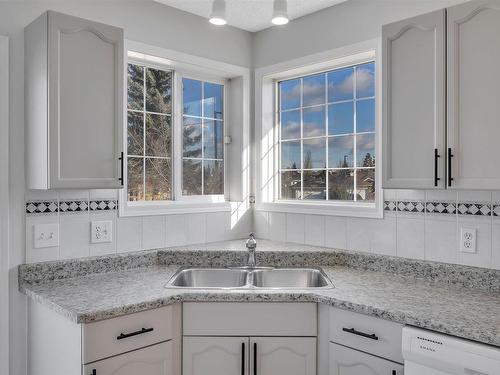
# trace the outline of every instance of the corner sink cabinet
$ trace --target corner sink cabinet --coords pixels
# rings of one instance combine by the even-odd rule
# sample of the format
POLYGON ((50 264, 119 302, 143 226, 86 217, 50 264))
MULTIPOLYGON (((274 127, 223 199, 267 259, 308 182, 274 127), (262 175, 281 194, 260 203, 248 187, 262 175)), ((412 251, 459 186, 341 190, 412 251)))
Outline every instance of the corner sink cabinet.
POLYGON ((315 303, 300 302, 186 302, 85 324, 78 324, 34 301, 30 301, 28 320, 28 375, 66 375, 70 374, 95 375, 264 375, 403 375, 402 355, 401 351, 402 325, 384 320, 315 303))
POLYGON ((296 375, 316 375, 317 307, 315 303, 185 303, 183 311, 183 375, 275 375, 279 374, 296 375))

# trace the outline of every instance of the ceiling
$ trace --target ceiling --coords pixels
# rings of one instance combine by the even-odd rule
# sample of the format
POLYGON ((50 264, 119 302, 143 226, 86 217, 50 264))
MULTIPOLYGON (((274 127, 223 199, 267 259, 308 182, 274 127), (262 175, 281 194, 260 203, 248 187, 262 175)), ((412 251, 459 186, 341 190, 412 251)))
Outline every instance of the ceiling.
MULTIPOLYGON (((273 10, 273 0, 226 0, 226 17, 229 25, 248 31, 253 32, 265 29, 272 26, 271 21, 273 10)), ((290 20, 303 16, 345 1, 347 0, 288 0, 288 11, 290 20)), ((160 3, 197 15, 208 18, 211 11, 212 0, 154 0, 160 3)))

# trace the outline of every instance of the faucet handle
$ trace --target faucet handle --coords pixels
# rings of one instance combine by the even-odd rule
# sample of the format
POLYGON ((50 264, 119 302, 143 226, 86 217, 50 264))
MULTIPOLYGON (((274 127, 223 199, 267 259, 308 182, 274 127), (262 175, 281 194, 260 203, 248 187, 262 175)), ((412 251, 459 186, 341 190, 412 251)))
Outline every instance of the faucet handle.
POLYGON ((255 235, 254 233, 250 233, 249 237, 246 242, 246 247, 249 249, 255 249, 257 246, 257 241, 255 239, 255 235))

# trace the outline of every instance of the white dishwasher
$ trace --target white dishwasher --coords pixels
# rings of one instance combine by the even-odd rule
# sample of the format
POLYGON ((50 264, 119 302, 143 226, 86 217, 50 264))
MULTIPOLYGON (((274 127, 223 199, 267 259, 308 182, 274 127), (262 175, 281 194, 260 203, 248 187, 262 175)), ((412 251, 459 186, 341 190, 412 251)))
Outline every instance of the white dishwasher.
POLYGON ((474 342, 446 335, 410 327, 403 327, 403 340, 402 345, 404 361, 404 369, 405 375, 500 375, 500 348, 474 342))

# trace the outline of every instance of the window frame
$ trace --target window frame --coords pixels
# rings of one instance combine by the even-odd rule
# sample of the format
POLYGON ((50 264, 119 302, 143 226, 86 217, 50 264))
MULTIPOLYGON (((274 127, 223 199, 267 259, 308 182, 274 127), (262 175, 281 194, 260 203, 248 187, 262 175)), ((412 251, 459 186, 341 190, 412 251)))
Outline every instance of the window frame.
MULTIPOLYGON (((124 188, 119 191, 119 217, 134 216, 163 215, 186 213, 219 212, 231 211, 231 205, 228 194, 229 190, 229 185, 226 141, 223 140, 224 170, 224 194, 218 195, 182 195, 182 123, 182 77, 208 82, 224 84, 223 132, 225 137, 228 126, 227 109, 230 102, 228 98, 228 83, 232 77, 223 74, 223 69, 217 69, 205 68, 205 66, 218 65, 228 66, 226 64, 205 60, 211 63, 202 65, 187 63, 180 60, 171 60, 160 56, 169 51, 174 56, 179 55, 186 59, 186 55, 130 41, 129 40, 124 65, 125 72, 129 63, 164 70, 172 71, 172 109, 171 113, 172 123, 171 147, 172 175, 172 199, 161 201, 128 201, 128 168, 124 167, 124 188)), ((128 159, 127 144, 127 136, 123 136, 124 162, 128 159)), ((126 91, 124 97, 124 111, 127 115, 128 107, 128 96, 126 91)), ((128 91, 127 74, 124 74, 124 89, 128 91)), ((125 116, 124 127, 127 135, 127 116, 125 116)), ((201 59, 193 56, 188 56, 194 60, 201 59)))
MULTIPOLYGON (((371 201, 352 201, 328 200, 329 172, 336 170, 352 170, 356 171, 366 169, 374 169, 375 175, 378 167, 378 161, 373 168, 358 167, 357 162, 357 139, 358 135, 368 135, 373 134, 376 139, 377 136, 377 113, 374 114, 375 120, 375 126, 373 131, 365 132, 358 132, 353 127, 353 133, 334 135, 329 134, 328 124, 329 106, 339 104, 352 102, 356 109, 359 102, 374 100, 376 110, 377 94, 376 86, 374 92, 374 96, 359 98, 354 94, 352 99, 333 102, 328 102, 328 81, 327 74, 339 70, 349 68, 353 68, 355 72, 355 68, 368 63, 374 63, 376 69, 375 55, 373 58, 364 58, 348 61, 331 69, 324 69, 306 74, 287 76, 275 80, 275 124, 278 143, 277 172, 278 186, 275 201, 293 203, 299 201, 332 204, 345 203, 357 206, 361 204, 365 204, 369 207, 376 204, 371 201), (281 169, 282 143, 300 141, 301 143, 301 167, 295 170, 301 174, 301 197, 304 193, 304 178, 303 173, 309 171, 325 171, 325 180, 326 196, 324 200, 292 199, 283 199, 281 186, 282 172, 295 171, 292 169, 281 169), (333 168, 329 165, 324 168, 317 168, 303 169, 303 152, 304 148, 303 141, 318 139, 324 139, 326 143, 325 148, 325 159, 328 165, 329 151, 329 140, 335 138, 345 136, 353 136, 354 141, 353 146, 353 163, 352 167, 344 168, 333 168), (305 137, 302 133, 299 138, 282 140, 281 135, 280 116, 284 112, 299 110, 301 114, 301 134, 304 128, 302 117, 304 109, 316 108, 317 107, 325 107, 325 135, 309 137, 305 137), (308 106, 303 106, 303 79, 311 76, 325 74, 325 103, 308 106), (300 107, 281 111, 281 98, 279 86, 281 82, 296 79, 300 79, 301 90, 300 107)), ((353 188, 354 197, 356 195, 357 179, 358 178, 354 177, 353 188)), ((354 82, 353 89, 356 93, 356 73, 354 75, 354 82)), ((355 112, 352 116, 357 116, 355 112)))
POLYGON ((381 218, 383 214, 383 194, 381 186, 382 170, 382 152, 381 99, 382 95, 381 74, 381 42, 379 38, 336 49, 263 68, 257 69, 255 76, 256 109, 256 119, 261 121, 257 128, 256 141, 256 164, 257 168, 256 179, 256 210, 261 211, 283 212, 360 217, 381 218), (377 163, 375 169, 375 202, 366 202, 307 200, 280 200, 280 155, 278 81, 297 78, 375 61, 375 159, 377 163))

